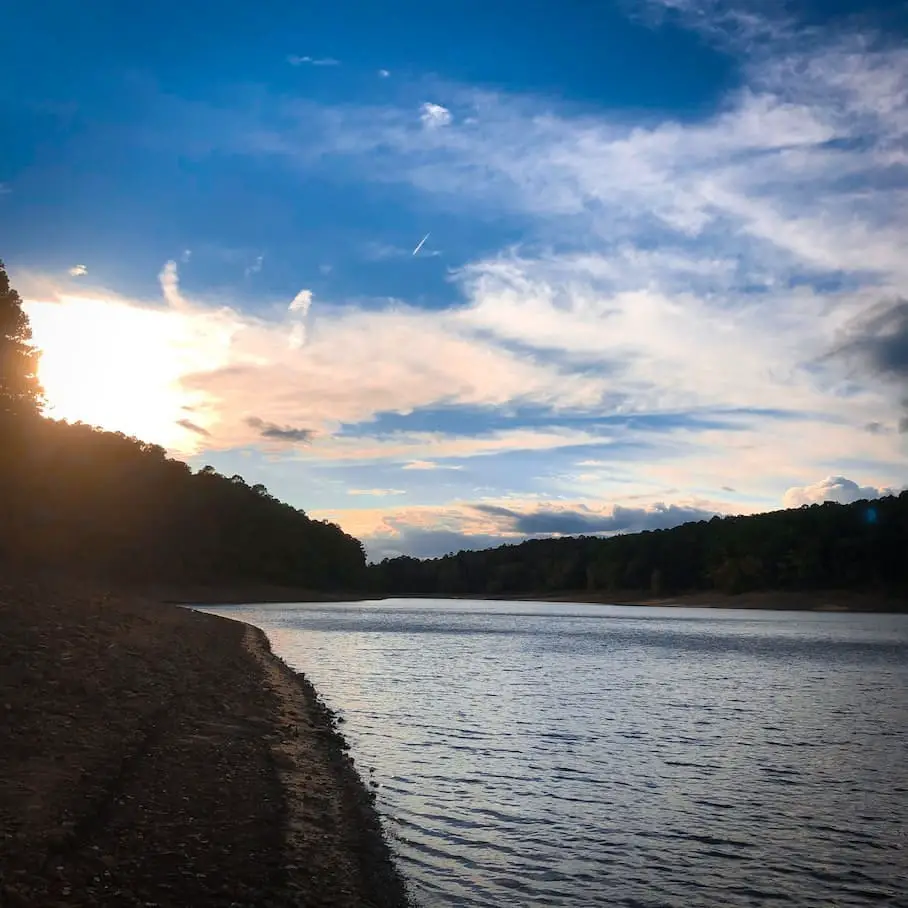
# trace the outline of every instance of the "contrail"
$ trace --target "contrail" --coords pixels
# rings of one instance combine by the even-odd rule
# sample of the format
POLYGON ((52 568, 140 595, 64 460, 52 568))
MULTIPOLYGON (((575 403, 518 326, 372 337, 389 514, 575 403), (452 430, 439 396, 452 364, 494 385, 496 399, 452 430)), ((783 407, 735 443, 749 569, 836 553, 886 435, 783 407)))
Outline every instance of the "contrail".
POLYGON ((412 253, 414 257, 420 250, 428 238, 430 234, 428 232, 420 241, 415 248, 412 253))

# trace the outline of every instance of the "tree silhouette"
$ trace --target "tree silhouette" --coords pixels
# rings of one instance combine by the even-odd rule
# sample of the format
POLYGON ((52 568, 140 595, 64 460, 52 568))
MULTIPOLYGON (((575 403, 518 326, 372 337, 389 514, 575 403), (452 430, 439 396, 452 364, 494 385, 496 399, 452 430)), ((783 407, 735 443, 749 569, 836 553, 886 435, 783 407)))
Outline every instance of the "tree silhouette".
POLYGON ((362 585, 365 560, 362 544, 333 524, 316 520, 271 496, 263 484, 249 486, 242 476, 224 477, 209 465, 194 475, 186 463, 168 458, 163 448, 118 433, 41 417, 42 393, 35 373, 38 359, 21 301, 0 267, 0 573, 74 572, 104 581, 225 584, 259 582, 317 589, 354 589, 362 585))
POLYGON ((43 403, 43 395, 37 373, 40 354, 31 343, 32 334, 28 318, 23 310, 20 296, 10 285, 8 276, 2 261, 0 261, 0 417, 37 414, 43 403))

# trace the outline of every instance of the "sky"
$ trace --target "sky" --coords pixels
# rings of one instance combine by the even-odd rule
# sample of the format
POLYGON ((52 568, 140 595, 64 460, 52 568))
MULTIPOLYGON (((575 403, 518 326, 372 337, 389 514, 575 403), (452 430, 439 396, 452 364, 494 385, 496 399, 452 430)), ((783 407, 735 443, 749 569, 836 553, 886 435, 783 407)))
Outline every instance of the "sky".
POLYGON ((0 253, 32 319, 51 416, 96 424, 161 444, 174 456, 265 484, 273 494, 360 537, 373 560, 404 553, 424 557, 549 535, 633 532, 709 517, 879 496, 908 485, 908 5, 903 2, 636 0, 282 3, 196 2, 144 4, 14 0, 4 11, 4 77, 0 84, 0 253))

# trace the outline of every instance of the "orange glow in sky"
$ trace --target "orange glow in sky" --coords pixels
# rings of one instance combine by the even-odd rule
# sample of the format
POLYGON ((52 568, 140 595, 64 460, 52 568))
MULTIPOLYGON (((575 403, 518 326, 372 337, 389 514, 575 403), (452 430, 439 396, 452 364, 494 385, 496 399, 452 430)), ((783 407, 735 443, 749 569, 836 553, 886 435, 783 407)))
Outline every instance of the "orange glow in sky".
POLYGON ((182 375, 211 365, 210 358, 194 341, 191 323, 183 314, 166 309, 144 308, 119 301, 65 296, 58 302, 28 302, 25 307, 31 322, 36 345, 41 349, 40 377, 48 403, 46 414, 55 418, 83 422, 109 430, 120 431, 177 451, 190 451, 197 447, 200 435, 178 424, 182 418, 204 426, 194 408, 201 402, 180 384, 182 375))

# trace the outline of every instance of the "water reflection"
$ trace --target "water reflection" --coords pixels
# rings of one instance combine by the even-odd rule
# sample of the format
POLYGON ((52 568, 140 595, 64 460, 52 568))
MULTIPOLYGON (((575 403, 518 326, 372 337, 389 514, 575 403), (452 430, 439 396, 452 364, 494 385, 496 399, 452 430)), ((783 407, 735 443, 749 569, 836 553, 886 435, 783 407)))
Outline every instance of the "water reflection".
POLYGON ((382 810, 401 862, 423 906, 752 905, 776 901, 805 906, 871 905, 904 897, 908 819, 908 619, 892 616, 605 607, 568 604, 401 600, 329 606, 230 608, 222 611, 265 628, 277 653, 308 674, 328 702, 343 712, 357 765, 375 770, 382 810))

